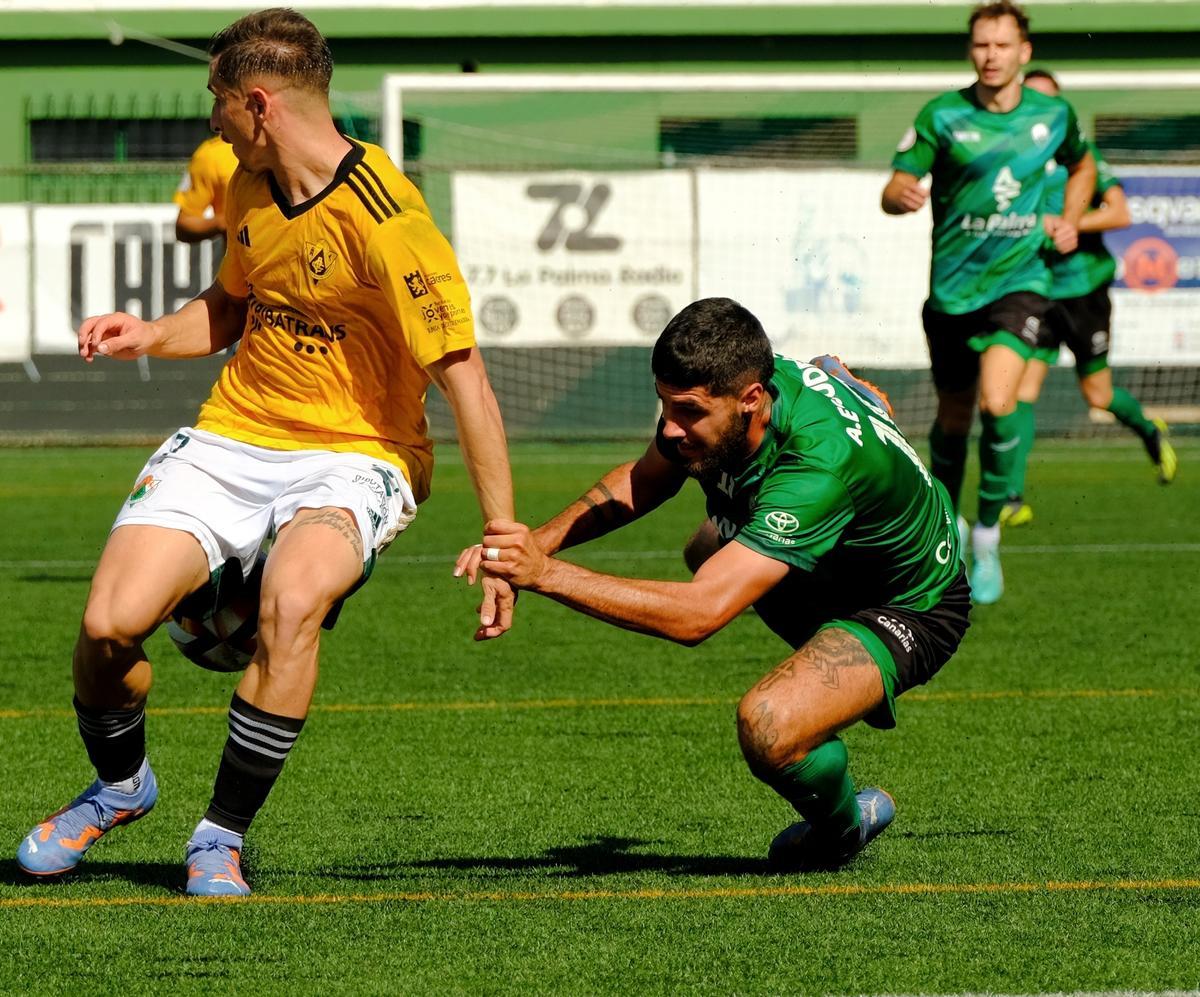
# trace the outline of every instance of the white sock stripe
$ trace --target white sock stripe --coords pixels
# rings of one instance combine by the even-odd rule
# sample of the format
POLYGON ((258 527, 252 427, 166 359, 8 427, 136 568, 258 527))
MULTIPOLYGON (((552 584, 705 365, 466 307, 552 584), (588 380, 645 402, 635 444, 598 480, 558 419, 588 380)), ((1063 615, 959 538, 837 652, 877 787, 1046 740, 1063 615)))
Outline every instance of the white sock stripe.
POLYGON ((288 752, 286 748, 283 751, 277 752, 269 750, 261 745, 252 743, 244 739, 231 727, 229 734, 230 739, 241 745, 247 749, 258 754, 277 759, 281 761, 287 758, 288 752))
POLYGON ((239 728, 232 723, 229 728, 231 734, 236 733, 247 743, 286 752, 290 751, 294 742, 275 740, 266 735, 243 728, 239 728))
POLYGON ((231 722, 234 718, 246 728, 262 730, 276 736, 294 741, 298 737, 299 731, 292 731, 280 726, 273 725, 267 722, 254 720, 232 708, 229 712, 231 722))
POLYGON ((137 727, 144 719, 144 707, 134 718, 120 726, 116 726, 121 721, 111 720, 94 720, 77 714, 78 725, 83 732, 96 736, 107 738, 117 737, 137 727))
POLYGON ((237 733, 247 743, 261 745, 265 748, 273 748, 287 752, 294 746, 294 739, 281 739, 273 737, 269 734, 247 728, 239 725, 231 718, 229 726, 230 734, 237 733))

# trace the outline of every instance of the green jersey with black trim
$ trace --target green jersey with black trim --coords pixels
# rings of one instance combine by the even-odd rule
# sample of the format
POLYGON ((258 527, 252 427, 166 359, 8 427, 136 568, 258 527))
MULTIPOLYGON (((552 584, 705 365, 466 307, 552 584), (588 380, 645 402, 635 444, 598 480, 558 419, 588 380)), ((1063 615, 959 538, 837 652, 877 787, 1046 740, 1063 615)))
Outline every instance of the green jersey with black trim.
MULTIPOLYGON (((829 614, 888 605, 924 610, 933 607, 960 571, 958 530, 947 494, 926 470, 917 454, 885 412, 815 366, 777 356, 771 385, 772 407, 763 442, 743 467, 723 470, 715 480, 703 481, 708 513, 723 544, 734 541, 788 565, 805 604, 795 606, 795 614, 808 614, 818 607, 829 614)), ((679 459, 660 432, 657 445, 668 459, 679 459)))
POLYGON ((946 314, 962 314, 979 309, 1007 294, 1020 291, 1049 295, 1050 273, 1044 257, 1042 219, 1049 164, 1056 162, 1072 167, 1088 152, 1074 110, 1065 100, 1023 88, 1019 104, 1007 113, 988 111, 978 101, 973 87, 943 94, 926 104, 900 143, 892 168, 919 177, 932 174, 931 202, 933 218, 930 306, 946 314))
MULTIPOLYGON (((1117 263, 1105 246, 1100 232, 1080 233, 1078 238, 1078 249, 1072 253, 1064 255, 1054 251, 1051 244, 1047 251, 1047 260, 1051 270, 1052 283, 1050 297, 1055 300, 1083 296, 1113 281, 1117 263)), ((1090 206, 1091 210, 1098 210, 1103 204, 1103 195, 1109 189, 1120 186, 1120 181, 1094 144, 1089 141, 1088 146, 1096 161, 1097 175, 1095 190, 1090 206)), ((1059 165, 1051 174, 1048 181, 1045 208, 1046 214, 1062 214, 1068 172, 1059 165)))

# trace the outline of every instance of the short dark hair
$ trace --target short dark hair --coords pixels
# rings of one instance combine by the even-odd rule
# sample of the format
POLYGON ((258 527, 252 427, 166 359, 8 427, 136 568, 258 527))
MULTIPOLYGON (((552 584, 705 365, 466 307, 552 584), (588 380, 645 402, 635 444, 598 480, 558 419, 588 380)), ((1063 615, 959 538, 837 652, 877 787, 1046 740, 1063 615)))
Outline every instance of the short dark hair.
POLYGON ((290 8, 270 8, 246 15, 214 35, 209 43, 208 52, 215 62, 214 76, 230 88, 239 87, 252 77, 269 76, 303 88, 328 94, 333 69, 332 56, 326 39, 308 18, 290 8))
POLYGON ((1011 0, 998 0, 998 2, 980 3, 972 10, 968 22, 968 31, 972 32, 977 20, 995 20, 1008 16, 1013 17, 1017 24, 1023 41, 1029 41, 1029 17, 1021 6, 1011 0))
POLYGON ((1051 72, 1042 68, 1037 68, 1025 72, 1023 78, 1025 82, 1035 79, 1041 79, 1046 80, 1053 85, 1056 90, 1062 90, 1057 80, 1051 72))
POLYGON ((688 305, 672 318, 656 341, 651 358, 652 371, 657 380, 676 388, 703 387, 715 396, 737 395, 751 383, 769 384, 774 368, 774 357, 770 342, 760 322, 750 311, 732 299, 713 297, 699 300, 688 305))

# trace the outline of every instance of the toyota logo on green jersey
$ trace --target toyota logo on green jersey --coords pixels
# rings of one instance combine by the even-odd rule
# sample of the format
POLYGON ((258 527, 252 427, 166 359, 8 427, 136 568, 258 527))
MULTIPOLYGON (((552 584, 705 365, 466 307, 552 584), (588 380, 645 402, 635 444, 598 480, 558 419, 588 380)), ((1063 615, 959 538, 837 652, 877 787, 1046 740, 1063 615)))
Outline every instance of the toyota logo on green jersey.
POLYGON ((795 532, 799 527, 799 520, 793 514, 782 511, 771 511, 765 518, 766 525, 774 532, 785 535, 795 532))

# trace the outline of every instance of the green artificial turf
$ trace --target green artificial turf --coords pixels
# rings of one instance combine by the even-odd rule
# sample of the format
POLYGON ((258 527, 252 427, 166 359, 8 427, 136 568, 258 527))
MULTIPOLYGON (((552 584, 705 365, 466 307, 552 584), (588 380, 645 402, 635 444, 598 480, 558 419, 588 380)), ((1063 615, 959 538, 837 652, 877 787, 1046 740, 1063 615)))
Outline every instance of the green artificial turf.
MULTIPOLYGON (((244 870, 256 893, 248 903, 199 903, 183 897, 182 847, 208 801, 235 679, 190 666, 160 632, 148 644, 157 669, 147 733, 162 796, 151 815, 101 841, 70 880, 28 883, 11 858, 22 834, 92 779, 71 714, 70 654, 93 562, 147 451, 129 449, 0 450, 0 890, 0 992, 839 993, 1013 993, 1188 989, 1200 986, 1200 805, 1196 782, 1200 721, 1200 659, 1195 602, 1200 590, 1200 447, 1184 439, 1178 483, 1161 489, 1135 444, 1039 441, 1028 478, 1035 523, 1005 535, 1007 593, 998 605, 977 609, 964 647, 931 684, 900 699, 898 729, 846 733, 855 779, 887 788, 898 800, 897 822, 864 855, 839 873, 773 876, 763 862, 769 839, 792 818, 787 807, 746 772, 735 738, 734 704, 787 650, 749 613, 694 650, 613 629, 529 594, 519 600, 517 629, 489 645, 471 641, 476 593, 449 575, 459 547, 478 540, 478 515, 464 469, 447 448, 429 501, 325 639, 315 709, 247 843, 244 870)), ((679 550, 703 514, 699 491, 693 487, 641 523, 569 556, 613 573, 684 578, 679 550)), ((533 522, 552 514, 638 446, 527 446, 513 450, 520 515, 533 522)))

